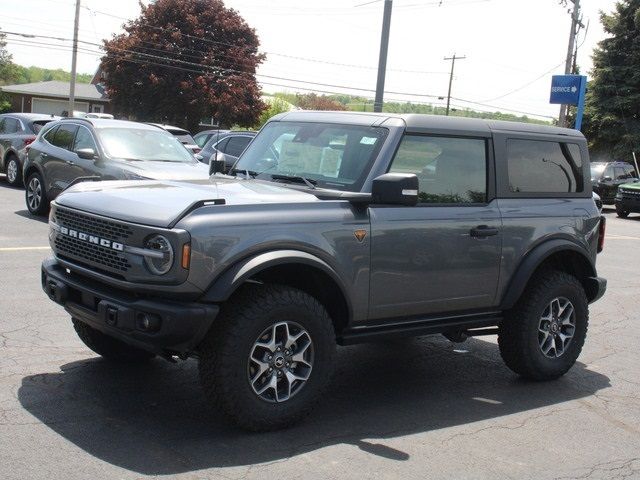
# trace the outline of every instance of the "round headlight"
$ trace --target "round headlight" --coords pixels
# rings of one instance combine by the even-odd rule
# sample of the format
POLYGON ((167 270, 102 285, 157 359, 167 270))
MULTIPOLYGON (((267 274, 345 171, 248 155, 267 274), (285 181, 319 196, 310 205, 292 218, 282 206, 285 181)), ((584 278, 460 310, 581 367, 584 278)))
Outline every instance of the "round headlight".
POLYGON ((158 255, 150 256, 145 256, 145 262, 150 271, 154 274, 159 275, 165 274, 172 268, 174 257, 174 251, 168 239, 162 235, 154 235, 145 242, 145 248, 158 253, 158 255))

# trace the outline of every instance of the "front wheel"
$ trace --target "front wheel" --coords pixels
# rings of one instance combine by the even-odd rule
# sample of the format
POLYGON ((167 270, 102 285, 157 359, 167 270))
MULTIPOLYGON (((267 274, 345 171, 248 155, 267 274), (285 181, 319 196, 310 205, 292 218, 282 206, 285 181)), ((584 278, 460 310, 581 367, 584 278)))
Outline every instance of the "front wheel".
POLYGON ((630 213, 629 211, 625 210, 618 206, 616 206, 616 213, 619 218, 627 218, 630 213))
POLYGON ((499 328, 498 341, 501 355, 507 366, 516 373, 524 377, 537 380, 548 380, 560 377, 572 367, 579 356, 585 340, 588 326, 588 301, 582 285, 577 278, 565 272, 554 270, 545 270, 532 277, 525 291, 514 308, 507 313, 499 328))
POLYGON ((25 198, 27 207, 30 213, 32 214, 41 216, 47 213, 49 206, 49 202, 44 185, 44 182, 40 173, 34 171, 28 178, 25 191, 25 198))
POLYGON ((245 429, 256 431, 273 430, 291 425, 305 416, 325 392, 333 372, 336 352, 336 341, 332 323, 324 307, 312 296, 293 288, 274 285, 247 285, 226 304, 200 348, 199 370, 201 383, 209 399, 235 423, 245 429))

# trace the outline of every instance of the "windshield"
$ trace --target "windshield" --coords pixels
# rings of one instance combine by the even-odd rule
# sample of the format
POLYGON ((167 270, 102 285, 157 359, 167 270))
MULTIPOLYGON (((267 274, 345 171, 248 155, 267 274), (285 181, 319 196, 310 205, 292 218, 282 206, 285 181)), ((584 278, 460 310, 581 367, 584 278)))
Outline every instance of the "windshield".
POLYGON ((376 127, 313 123, 281 122, 271 122, 265 126, 243 154, 235 166, 235 170, 252 172, 258 177, 266 180, 283 181, 283 176, 296 177, 303 177, 314 182, 318 187, 354 191, 359 190, 388 132, 385 128, 376 127))
POLYGON ((603 172, 606 166, 606 163, 593 163, 590 165, 591 173, 591 177, 592 179, 600 176, 603 172))
POLYGON ((148 161, 158 161, 188 163, 198 162, 177 138, 165 131, 155 129, 151 130, 135 128, 105 128, 96 130, 106 153, 109 157, 129 160, 148 161))

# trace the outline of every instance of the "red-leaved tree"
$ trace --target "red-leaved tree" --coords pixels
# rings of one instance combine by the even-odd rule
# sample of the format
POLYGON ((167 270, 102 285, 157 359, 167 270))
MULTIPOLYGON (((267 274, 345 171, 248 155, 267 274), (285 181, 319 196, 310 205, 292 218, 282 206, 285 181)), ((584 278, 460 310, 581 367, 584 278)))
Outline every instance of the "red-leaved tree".
POLYGON ((256 68, 265 58, 258 51, 259 41, 255 32, 235 10, 226 8, 222 0, 158 0, 142 8, 140 17, 124 25, 125 32, 105 42, 105 55, 101 62, 106 88, 116 112, 140 120, 173 123, 194 130, 202 118, 212 117, 224 126, 234 125, 249 126, 256 124, 262 111, 266 107, 260 99, 261 91, 255 77, 256 68))

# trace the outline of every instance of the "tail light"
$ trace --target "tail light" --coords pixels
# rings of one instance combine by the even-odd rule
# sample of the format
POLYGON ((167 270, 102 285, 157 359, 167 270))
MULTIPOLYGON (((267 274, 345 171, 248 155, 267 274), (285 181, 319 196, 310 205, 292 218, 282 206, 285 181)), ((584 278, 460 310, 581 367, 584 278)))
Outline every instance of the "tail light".
POLYGON ((32 142, 33 143, 36 138, 35 136, 31 137, 28 137, 23 140, 24 146, 25 147, 29 146, 32 142))
POLYGON ((197 154, 201 152, 203 150, 200 148, 194 148, 193 151, 194 154, 197 154))
POLYGON ((604 245, 605 236, 606 228, 606 218, 603 216, 601 216, 600 219, 598 234, 598 239, 597 252, 599 253, 603 251, 604 245))

